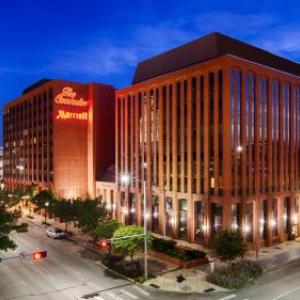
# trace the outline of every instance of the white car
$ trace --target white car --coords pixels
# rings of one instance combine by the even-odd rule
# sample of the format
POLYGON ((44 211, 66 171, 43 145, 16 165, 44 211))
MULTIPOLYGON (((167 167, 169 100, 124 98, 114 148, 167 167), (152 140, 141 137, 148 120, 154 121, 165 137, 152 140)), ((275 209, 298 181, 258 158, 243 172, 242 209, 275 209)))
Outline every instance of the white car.
POLYGON ((47 236, 54 239, 57 238, 65 238, 67 235, 67 233, 63 230, 59 228, 49 227, 51 228, 47 228, 46 231, 47 236))

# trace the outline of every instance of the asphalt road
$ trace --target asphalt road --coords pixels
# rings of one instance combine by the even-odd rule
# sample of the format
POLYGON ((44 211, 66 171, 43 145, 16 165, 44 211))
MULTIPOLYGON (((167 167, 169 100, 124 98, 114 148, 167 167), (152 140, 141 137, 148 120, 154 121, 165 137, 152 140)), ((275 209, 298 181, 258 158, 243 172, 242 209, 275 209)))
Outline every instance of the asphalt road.
POLYGON ((35 225, 29 225, 29 232, 22 234, 13 234, 18 246, 18 250, 0 253, 0 257, 16 255, 23 251, 27 253, 40 249, 48 251, 48 257, 39 262, 33 262, 31 258, 7 260, 0 264, 0 300, 20 299, 25 300, 44 300, 48 299, 55 300, 84 299, 83 296, 97 294, 89 299, 99 300, 121 300, 154 299, 179 300, 183 299, 192 300, 200 299, 207 300, 300 300, 300 260, 280 269, 267 273, 254 284, 239 291, 206 295, 183 295, 167 293, 151 288, 145 288, 118 277, 103 269, 97 262, 92 260, 92 254, 83 253, 81 248, 66 240, 54 240, 47 238, 42 228, 35 225))

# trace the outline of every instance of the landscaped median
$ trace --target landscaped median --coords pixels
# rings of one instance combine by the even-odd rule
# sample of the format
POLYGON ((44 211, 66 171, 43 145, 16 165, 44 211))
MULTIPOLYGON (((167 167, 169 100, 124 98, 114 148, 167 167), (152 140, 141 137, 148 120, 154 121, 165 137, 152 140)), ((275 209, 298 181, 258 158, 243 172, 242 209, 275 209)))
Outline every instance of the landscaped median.
POLYGON ((187 269, 206 264, 209 263, 205 252, 197 250, 180 247, 176 246, 177 242, 173 240, 167 240, 160 238, 153 238, 152 245, 152 249, 150 253, 151 256, 168 262, 173 264, 179 267, 187 269))
POLYGON ((256 262, 251 261, 247 260, 242 260, 235 262, 228 265, 219 267, 213 272, 207 276, 207 281, 227 289, 237 289, 242 287, 256 279, 262 274, 262 267, 256 262))

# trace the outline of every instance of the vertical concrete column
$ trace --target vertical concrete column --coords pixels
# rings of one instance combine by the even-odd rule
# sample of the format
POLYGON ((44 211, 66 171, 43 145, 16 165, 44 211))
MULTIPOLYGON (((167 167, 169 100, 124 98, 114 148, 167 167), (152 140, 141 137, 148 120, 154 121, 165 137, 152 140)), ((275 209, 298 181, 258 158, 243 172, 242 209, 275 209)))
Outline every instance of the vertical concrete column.
POLYGON ((284 197, 278 197, 277 201, 277 205, 278 211, 276 223, 278 230, 278 237, 280 242, 282 242, 286 240, 284 229, 284 217, 283 219, 284 213, 284 197))
POLYGON ((231 171, 233 162, 231 158, 231 122, 231 90, 230 92, 231 84, 230 75, 231 67, 228 61, 224 61, 223 82, 224 89, 223 94, 223 198, 222 202, 223 206, 223 219, 226 223, 225 228, 231 228, 231 192, 233 188, 232 181, 232 175, 231 171))
POLYGON ((159 143, 158 147, 159 155, 159 170, 158 168, 159 174, 159 225, 161 234, 165 234, 165 222, 166 218, 165 211, 165 196, 164 175, 164 170, 163 166, 164 160, 164 125, 163 127, 165 115, 163 104, 163 89, 161 85, 159 88, 159 143))
POLYGON ((147 196, 146 201, 148 217, 147 221, 148 227, 146 228, 152 228, 151 224, 152 222, 152 204, 151 206, 152 200, 152 178, 151 165, 152 161, 151 159, 152 155, 152 151, 151 147, 152 143, 151 136, 152 135, 151 128, 152 126, 151 121, 152 123, 151 116, 151 104, 150 93, 149 89, 145 92, 146 98, 146 104, 145 111, 146 125, 145 123, 146 129, 146 166, 147 166, 145 170, 146 180, 146 194, 147 196))
POLYGON ((136 195, 137 198, 136 199, 137 203, 136 201, 137 211, 137 223, 140 227, 142 224, 142 207, 141 203, 142 205, 141 193, 137 192, 136 195))
POLYGON ((253 202, 253 243, 255 250, 257 246, 259 249, 260 247, 260 212, 259 214, 260 208, 260 200, 256 198, 253 202))
POLYGON ((214 154, 213 160, 214 162, 214 196, 219 196, 219 143, 219 93, 222 91, 219 91, 219 81, 218 72, 214 72, 214 88, 212 89, 214 105, 214 119, 213 128, 214 150, 213 148, 214 154))
POLYGON ((201 133, 200 112, 200 78, 201 77, 197 76, 196 81, 196 130, 196 194, 199 195, 201 191, 200 192, 201 182, 201 133))
POLYGON ((192 78, 190 75, 187 80, 187 136, 187 169, 188 183, 187 194, 188 192, 187 201, 187 210, 188 208, 187 216, 188 220, 187 221, 188 233, 187 235, 190 242, 193 239, 194 233, 194 209, 192 195, 192 185, 193 181, 192 164, 192 146, 193 130, 192 125, 194 121, 192 118, 192 78))
POLYGON ((205 217, 208 228, 207 232, 204 237, 204 244, 208 246, 211 235, 211 215, 210 213, 211 209, 210 197, 209 195, 210 191, 210 187, 209 164, 209 111, 210 107, 209 98, 209 82, 208 84, 209 77, 206 71, 203 75, 204 75, 204 114, 203 112, 204 118, 204 137, 203 141, 204 145, 203 144, 204 154, 204 185, 203 198, 205 209, 205 217))

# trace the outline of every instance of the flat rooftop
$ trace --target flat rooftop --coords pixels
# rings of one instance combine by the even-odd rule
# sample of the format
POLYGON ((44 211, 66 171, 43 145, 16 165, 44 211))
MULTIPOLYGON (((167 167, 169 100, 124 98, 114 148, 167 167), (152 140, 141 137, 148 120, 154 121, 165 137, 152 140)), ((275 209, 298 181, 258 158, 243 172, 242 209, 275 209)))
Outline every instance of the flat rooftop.
POLYGON ((269 67, 300 77, 300 64, 276 55, 262 49, 219 33, 215 32, 183 45, 141 62, 137 66, 132 83, 135 84, 147 80, 199 63, 224 55, 229 54, 269 67))

